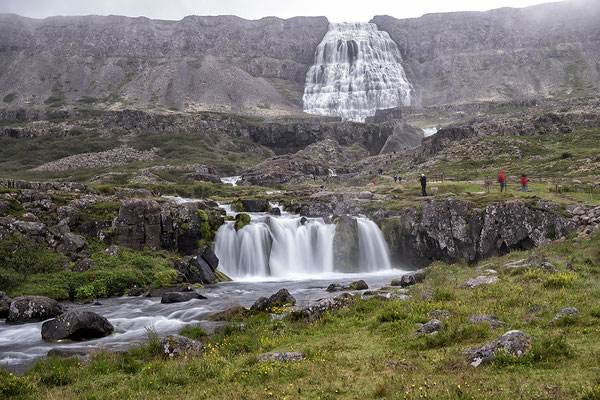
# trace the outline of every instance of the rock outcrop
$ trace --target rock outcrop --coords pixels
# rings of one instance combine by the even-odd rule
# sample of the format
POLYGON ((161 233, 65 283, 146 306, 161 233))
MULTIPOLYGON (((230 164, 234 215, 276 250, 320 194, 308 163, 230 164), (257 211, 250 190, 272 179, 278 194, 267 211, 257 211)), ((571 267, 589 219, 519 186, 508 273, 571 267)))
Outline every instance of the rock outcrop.
POLYGON ((517 330, 513 330, 506 333, 500 337, 485 345, 466 350, 463 353, 471 364, 476 367, 482 364, 490 363, 493 358, 497 353, 501 349, 507 353, 515 357, 519 357, 523 355, 531 348, 532 342, 531 338, 523 332, 517 330))
POLYGON ((46 322, 42 326, 41 334, 43 340, 70 340, 77 341, 98 338, 110 335, 114 330, 114 326, 104 317, 95 313, 87 311, 72 311, 61 315, 54 319, 46 322))
POLYGON ((341 216, 336 222, 336 229, 333 241, 334 264, 337 270, 344 272, 359 272, 358 237, 358 227, 356 219, 346 216, 341 216))
POLYGON ((173 334, 159 340, 159 350, 161 355, 171 358, 175 358, 185 356, 192 356, 201 354, 202 350, 204 346, 202 342, 179 335, 173 334))

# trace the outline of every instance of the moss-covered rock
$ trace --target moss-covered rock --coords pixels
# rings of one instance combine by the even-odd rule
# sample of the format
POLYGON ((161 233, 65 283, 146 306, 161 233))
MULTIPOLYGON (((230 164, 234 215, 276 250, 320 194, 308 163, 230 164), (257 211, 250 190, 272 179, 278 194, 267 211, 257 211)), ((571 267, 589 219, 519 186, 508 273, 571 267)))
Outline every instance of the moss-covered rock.
POLYGON ((337 221, 333 244, 335 270, 342 272, 359 272, 358 236, 358 225, 356 220, 348 216, 341 216, 337 221))
POLYGON ((235 223, 234 228, 235 226, 236 231, 238 231, 250 223, 251 220, 249 215, 242 213, 236 215, 235 219, 235 223))

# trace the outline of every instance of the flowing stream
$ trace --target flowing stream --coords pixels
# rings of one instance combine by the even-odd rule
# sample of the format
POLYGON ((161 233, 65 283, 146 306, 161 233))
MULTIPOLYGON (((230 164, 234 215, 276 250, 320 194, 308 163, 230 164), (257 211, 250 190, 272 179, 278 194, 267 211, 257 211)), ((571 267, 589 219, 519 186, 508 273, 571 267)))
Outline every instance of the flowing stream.
MULTIPOLYGON (((53 348, 81 349, 85 350, 106 349, 112 350, 123 349, 144 341, 150 329, 161 335, 176 333, 187 324, 197 324, 210 333, 219 323, 205 320, 210 313, 223 310, 235 304, 240 304, 248 308, 260 297, 269 296, 283 288, 287 288, 297 301, 297 307, 304 307, 319 299, 335 295, 324 290, 331 283, 364 279, 371 288, 375 289, 389 284, 391 280, 403 275, 405 271, 391 268, 387 248, 381 232, 373 222, 365 218, 357 218, 359 254, 361 273, 349 274, 336 272, 332 247, 335 230, 335 225, 324 223, 322 219, 311 218, 305 219, 282 211, 281 216, 272 216, 265 213, 251 213, 251 223, 237 232, 233 228, 233 223, 229 222, 218 231, 215 250, 221 261, 219 268, 233 277, 234 281, 205 286, 199 292, 208 298, 181 303, 161 304, 159 298, 135 297, 104 298, 93 304, 71 303, 63 304, 69 310, 89 310, 104 316, 115 326, 115 333, 104 338, 77 343, 70 342, 58 343, 41 341, 41 322, 18 325, 7 325, 4 321, 0 321, 0 366, 16 372, 22 371, 36 359, 44 356, 53 348)), ((171 201, 184 202, 194 200, 170 197, 171 201)), ((235 215, 228 206, 223 206, 229 215, 235 215)))
POLYGON ((411 105, 412 86, 409 82, 401 65, 402 59, 399 49, 387 32, 380 31, 374 23, 331 23, 328 31, 317 48, 314 64, 307 73, 303 100, 305 112, 318 115, 338 116, 345 120, 364 122, 366 117, 375 115, 376 110, 411 105))

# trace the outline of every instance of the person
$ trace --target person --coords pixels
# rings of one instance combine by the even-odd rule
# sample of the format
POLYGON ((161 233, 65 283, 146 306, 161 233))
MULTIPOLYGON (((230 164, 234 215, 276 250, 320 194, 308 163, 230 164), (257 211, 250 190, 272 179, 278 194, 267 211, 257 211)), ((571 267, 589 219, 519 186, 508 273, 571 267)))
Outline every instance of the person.
POLYGON ((402 177, 400 176, 398 176, 398 183, 400 184, 402 181, 402 177))
POLYGON ((398 178, 397 175, 394 175, 394 182, 396 183, 398 178))
POLYGON ((373 184, 376 184, 376 178, 373 178, 372 181, 373 184))
POLYGON ((501 171, 498 177, 498 181, 500 184, 500 192, 503 192, 505 188, 506 180, 505 171, 501 171))
POLYGON ((524 174, 522 174, 521 180, 521 184, 522 186, 521 191, 523 192, 527 191, 527 186, 528 180, 526 175, 524 174))
POLYGON ((424 197, 427 196, 426 189, 426 178, 424 174, 421 174, 420 181, 422 190, 422 194, 424 197))

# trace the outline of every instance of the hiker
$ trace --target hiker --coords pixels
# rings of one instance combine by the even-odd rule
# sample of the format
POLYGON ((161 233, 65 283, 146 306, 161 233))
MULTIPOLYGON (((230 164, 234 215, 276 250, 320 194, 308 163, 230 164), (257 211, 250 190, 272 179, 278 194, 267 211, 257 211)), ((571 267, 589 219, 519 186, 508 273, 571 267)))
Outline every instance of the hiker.
POLYGON ((394 178, 394 182, 396 183, 398 178, 397 175, 393 175, 395 176, 392 178, 394 178))
POLYGON ((402 177, 400 176, 398 176, 398 183, 400 184, 402 181, 402 177))
POLYGON ((501 171, 498 177, 498 181, 500 184, 500 192, 503 192, 506 184, 506 180, 505 171, 501 171))
POLYGON ((376 178, 373 178, 372 181, 372 182, 375 186, 376 182, 376 178))
POLYGON ((419 178, 421 184, 422 192, 423 197, 427 196, 426 189, 426 178, 424 174, 421 174, 420 180, 419 178))
POLYGON ((524 174, 522 174, 521 181, 521 186, 522 184, 521 190, 522 192, 526 192, 527 190, 527 186, 528 180, 526 175, 524 174))

